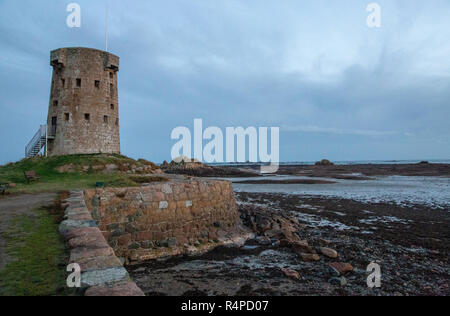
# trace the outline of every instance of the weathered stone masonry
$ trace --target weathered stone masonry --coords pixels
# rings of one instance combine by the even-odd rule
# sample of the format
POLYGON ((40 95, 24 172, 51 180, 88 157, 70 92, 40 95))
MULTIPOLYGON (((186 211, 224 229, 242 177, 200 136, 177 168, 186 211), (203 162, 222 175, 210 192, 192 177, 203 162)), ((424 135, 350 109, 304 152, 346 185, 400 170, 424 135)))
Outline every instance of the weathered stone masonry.
POLYGON ((81 269, 81 286, 85 291, 85 296, 143 296, 144 294, 130 278, 121 261, 118 259, 93 220, 85 204, 83 191, 74 191, 66 201, 65 220, 60 225, 59 230, 70 250, 70 263, 75 263, 79 265, 81 269))
POLYGON ((47 123, 49 139, 48 152, 51 156, 58 155, 104 153, 120 153, 119 114, 117 76, 119 69, 119 57, 104 51, 86 48, 62 48, 51 52, 50 63, 53 68, 53 73, 47 123))
POLYGON ((240 221, 233 190, 231 183, 226 181, 204 180, 183 180, 164 183, 157 183, 142 187, 132 188, 117 188, 91 189, 85 191, 85 198, 94 220, 98 222, 100 229, 118 256, 124 258, 128 262, 146 260, 158 257, 165 254, 177 254, 193 248, 200 248, 204 245, 217 243, 236 231, 240 221))

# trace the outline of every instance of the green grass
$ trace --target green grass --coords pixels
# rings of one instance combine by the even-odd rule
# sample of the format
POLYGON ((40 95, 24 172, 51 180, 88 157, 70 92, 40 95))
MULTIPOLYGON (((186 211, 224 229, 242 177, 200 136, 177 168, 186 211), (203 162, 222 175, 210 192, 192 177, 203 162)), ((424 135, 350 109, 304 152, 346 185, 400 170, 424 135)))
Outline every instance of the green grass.
MULTIPOLYGON (((141 181, 142 177, 125 174, 130 165, 157 167, 152 163, 142 159, 137 161, 127 157, 113 154, 94 154, 92 155, 73 155, 43 158, 45 157, 40 157, 24 159, 16 163, 11 163, 0 167, 0 183, 13 183, 17 186, 9 190, 10 193, 27 193, 50 192, 65 190, 70 190, 94 188, 97 182, 104 182, 106 187, 125 187, 140 186, 141 181), (105 173, 100 171, 96 171, 95 167, 108 165, 109 164, 115 164, 118 168, 117 172, 109 173, 105 173), (31 182, 29 185, 24 176, 24 172, 34 170, 41 180, 31 182), (60 172, 59 168, 71 165, 73 170, 66 172, 60 172)), ((149 179, 149 182, 156 181, 165 181, 160 177, 155 176, 149 179)))
POLYGON ((0 296, 43 296, 70 295, 76 293, 66 287, 66 273, 67 252, 64 244, 58 232, 58 216, 51 215, 49 210, 36 210, 34 216, 25 216, 17 217, 12 221, 10 230, 3 235, 7 240, 7 252, 14 260, 5 267, 0 273, 0 296))

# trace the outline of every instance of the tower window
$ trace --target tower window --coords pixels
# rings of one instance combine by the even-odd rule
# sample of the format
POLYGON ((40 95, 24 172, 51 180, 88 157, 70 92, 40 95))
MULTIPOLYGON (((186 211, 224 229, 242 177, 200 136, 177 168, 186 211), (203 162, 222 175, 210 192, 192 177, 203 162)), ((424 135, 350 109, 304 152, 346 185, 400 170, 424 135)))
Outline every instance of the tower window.
POLYGON ((63 88, 65 87, 65 79, 61 79, 61 83, 63 88))
POLYGON ((50 135, 54 136, 56 135, 57 123, 57 118, 55 115, 53 118, 52 116, 51 122, 51 126, 50 135))
POLYGON ((103 118, 104 123, 107 124, 108 124, 108 116, 105 115, 103 118))
POLYGON ((53 106, 56 106, 54 107, 58 106, 58 101, 56 100, 53 101, 53 106))
POLYGON ((95 80, 95 86, 98 90, 100 87, 100 81, 99 80, 95 80))
POLYGON ((116 109, 115 108, 114 104, 110 104, 110 109, 112 110, 116 109))
POLYGON ((115 122, 115 125, 118 126, 119 124, 119 119, 117 118, 115 122))
POLYGON ((113 95, 114 91, 114 85, 112 84, 110 84, 110 94, 113 95))
POLYGON ((81 79, 76 79, 76 83, 77 87, 81 87, 81 79))
POLYGON ((111 71, 110 74, 110 78, 113 79, 114 75, 111 71))
POLYGON ((69 113, 65 113, 65 121, 69 121, 70 118, 70 114, 69 113))
POLYGON ((84 114, 84 116, 86 121, 90 121, 90 115, 91 114, 88 113, 84 114))

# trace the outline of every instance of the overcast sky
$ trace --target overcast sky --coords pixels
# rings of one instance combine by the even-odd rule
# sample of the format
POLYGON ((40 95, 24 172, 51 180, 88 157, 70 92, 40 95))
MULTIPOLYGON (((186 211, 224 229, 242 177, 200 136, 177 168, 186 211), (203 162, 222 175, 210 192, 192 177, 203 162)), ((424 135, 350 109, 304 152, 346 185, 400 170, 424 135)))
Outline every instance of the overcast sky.
MULTIPOLYGON (((179 0, 137 1, 110 0, 110 51, 121 57, 119 84, 122 153, 135 158, 143 157, 158 162, 170 158, 171 147, 176 142, 170 139, 171 130, 178 126, 193 127, 194 118, 202 118, 205 127, 270 126, 280 127, 280 161, 312 161, 324 158, 335 160, 408 159, 450 159, 450 4, 449 0, 378 0, 382 10, 382 28, 370 28, 366 25, 368 0, 313 1, 289 0, 179 0)), ((71 1, 0 0, 0 164, 23 158, 25 146, 37 130, 46 121, 52 69, 49 65, 49 52, 56 48, 78 46, 104 49, 105 15, 105 0, 76 1, 81 7, 82 28, 68 28, 66 7, 71 1)))

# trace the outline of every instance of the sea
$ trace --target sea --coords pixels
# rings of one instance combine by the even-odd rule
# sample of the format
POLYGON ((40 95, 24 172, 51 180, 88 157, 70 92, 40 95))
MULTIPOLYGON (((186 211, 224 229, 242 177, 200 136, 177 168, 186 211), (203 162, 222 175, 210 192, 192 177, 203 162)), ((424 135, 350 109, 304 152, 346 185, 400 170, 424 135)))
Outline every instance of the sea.
MULTIPOLYGON (((289 194, 305 196, 316 196, 332 198, 340 198, 351 199, 362 202, 370 202, 377 203, 384 202, 393 203, 407 207, 411 207, 415 204, 424 205, 436 209, 450 210, 450 177, 444 177, 398 176, 375 176, 370 180, 357 181, 326 178, 312 178, 297 176, 271 175, 263 177, 266 180, 279 180, 302 179, 325 180, 336 182, 333 184, 243 184, 238 182, 246 180, 261 180, 261 177, 249 178, 225 178, 233 182, 233 187, 236 192, 244 192, 267 193, 289 194)), ((351 161, 333 162, 336 164, 346 165, 353 164, 413 164, 423 161, 427 161, 431 163, 437 163, 450 164, 450 160, 404 160, 400 161, 396 160, 384 161, 351 161)), ((285 162, 280 165, 312 165, 315 163, 309 162, 285 162)))

